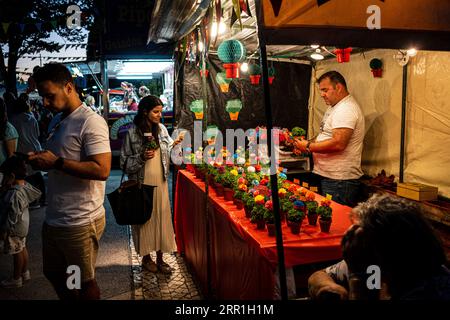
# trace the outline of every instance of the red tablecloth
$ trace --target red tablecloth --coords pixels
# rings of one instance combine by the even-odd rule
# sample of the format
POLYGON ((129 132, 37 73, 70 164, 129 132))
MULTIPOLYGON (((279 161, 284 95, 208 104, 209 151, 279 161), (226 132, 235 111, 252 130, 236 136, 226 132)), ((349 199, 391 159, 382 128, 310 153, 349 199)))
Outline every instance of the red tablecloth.
MULTIPOLYGON (((175 202, 175 227, 178 251, 184 253, 188 262, 193 268, 201 284, 203 292, 215 297, 225 299, 269 299, 273 297, 274 278, 273 274, 278 262, 275 237, 269 237, 266 230, 256 230, 256 225, 252 224, 245 216, 244 210, 238 210, 232 201, 225 201, 223 197, 218 197, 213 189, 209 187, 209 194, 208 211, 206 211, 205 196, 205 184, 189 172, 182 170, 178 173, 175 202)), ((282 228, 286 267, 338 259, 341 257, 340 241, 344 233, 350 225, 348 215, 351 208, 332 202, 333 222, 329 233, 322 233, 319 226, 309 226, 305 218, 299 235, 293 235, 288 227, 283 223, 282 228)), ((316 195, 316 201, 322 199, 321 195, 316 195)))

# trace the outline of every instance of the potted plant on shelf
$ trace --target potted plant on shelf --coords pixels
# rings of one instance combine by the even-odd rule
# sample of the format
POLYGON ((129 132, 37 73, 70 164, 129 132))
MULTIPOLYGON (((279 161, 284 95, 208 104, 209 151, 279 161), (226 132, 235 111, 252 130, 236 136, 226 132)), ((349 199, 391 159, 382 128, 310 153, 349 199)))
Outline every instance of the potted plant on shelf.
POLYGON ((280 218, 282 223, 283 222, 286 220, 287 213, 289 212, 289 210, 293 209, 294 205, 293 204, 289 199, 288 197, 285 197, 280 199, 280 202, 281 216, 280 218))
POLYGON ((224 173, 221 173, 220 170, 219 170, 217 175, 216 175, 214 179, 215 183, 215 190, 217 195, 219 196, 223 196, 224 194, 224 189, 223 185, 224 179, 224 173))
POLYGON ((218 173, 217 168, 216 168, 212 165, 208 165, 207 169, 208 177, 208 182, 211 187, 215 187, 215 177, 218 173))
POLYGON ((264 218, 267 228, 269 237, 270 236, 275 236, 275 226, 273 209, 272 202, 270 199, 269 201, 267 201, 265 205, 264 218))
POLYGON ((235 175, 232 174, 231 171, 226 171, 223 177, 223 182, 222 184, 224 188, 224 197, 226 201, 233 201, 234 191, 233 192, 235 180, 235 175))
POLYGON ((322 200, 320 205, 317 209, 317 213, 320 217, 319 222, 321 232, 329 232, 332 221, 332 214, 331 201, 329 200, 322 200))
POLYGON ((264 214, 267 209, 262 205, 258 205, 256 203, 252 210, 251 214, 251 221, 252 223, 256 223, 257 227, 258 230, 262 230, 266 227, 265 226, 264 214))
POLYGON ((308 221, 309 225, 311 225, 315 226, 317 223, 317 217, 318 219, 317 211, 318 205, 317 201, 307 201, 306 204, 308 221))
POLYGON ((255 204, 254 199, 254 197, 248 193, 245 193, 243 196, 242 200, 244 204, 245 215, 247 218, 251 218, 251 213, 253 208, 255 204))
POLYGON ((246 184, 240 184, 234 191, 234 202, 237 207, 238 210, 242 210, 244 207, 243 196, 247 193, 247 189, 248 189, 246 184))
POLYGON ((288 210, 288 214, 287 219, 289 221, 289 225, 292 234, 299 234, 301 225, 304 218, 304 212, 300 210, 293 209, 288 210))

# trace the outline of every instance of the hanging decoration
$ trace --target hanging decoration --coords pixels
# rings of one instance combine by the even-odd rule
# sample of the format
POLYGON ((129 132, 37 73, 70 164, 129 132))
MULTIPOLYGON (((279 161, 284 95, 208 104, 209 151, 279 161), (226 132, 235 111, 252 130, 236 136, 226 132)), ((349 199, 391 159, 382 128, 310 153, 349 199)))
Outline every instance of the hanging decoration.
POLYGON ((382 62, 379 58, 375 58, 370 61, 370 67, 374 78, 380 77, 381 79, 382 75, 382 62))
POLYGON ((334 52, 336 54, 338 63, 340 63, 349 62, 350 58, 350 53, 352 52, 352 48, 350 46, 349 48, 341 49, 335 49, 334 52))
POLYGON ((238 20, 239 20, 240 27, 242 32, 243 27, 242 22, 243 13, 245 13, 248 17, 252 17, 252 16, 248 0, 233 0, 233 6, 232 13, 230 21, 230 28, 232 28, 237 19, 238 20))
POLYGON ((218 48, 218 55, 220 60, 224 63, 223 66, 225 69, 227 78, 239 78, 239 63, 244 59, 246 54, 246 50, 244 46, 240 41, 236 40, 227 40, 222 42, 218 48))
POLYGON ((221 92, 225 93, 229 91, 229 86, 232 81, 232 79, 227 78, 225 72, 221 72, 216 74, 216 81, 219 85, 221 92))
POLYGON ((282 0, 270 0, 274 13, 274 14, 276 18, 279 14, 281 8, 282 2, 282 0))
POLYGON ((203 77, 208 77, 209 73, 209 66, 208 62, 205 61, 205 71, 203 75, 203 64, 201 60, 199 65, 200 69, 200 75, 201 77, 205 76, 203 77))
POLYGON ((275 78, 275 69, 272 65, 268 70, 268 76, 269 84, 272 85, 275 78))
POLYGON ((227 101, 226 110, 229 114, 231 120, 234 121, 238 120, 239 113, 242 108, 242 104, 241 100, 237 99, 235 99, 227 101))
POLYGON ((203 118, 203 100, 201 99, 199 100, 195 100, 191 102, 190 106, 190 110, 195 114, 195 118, 198 120, 204 119, 203 118))
POLYGON ((261 75, 261 69, 259 65, 257 64, 251 64, 249 67, 250 80, 252 85, 258 85, 260 81, 261 75))

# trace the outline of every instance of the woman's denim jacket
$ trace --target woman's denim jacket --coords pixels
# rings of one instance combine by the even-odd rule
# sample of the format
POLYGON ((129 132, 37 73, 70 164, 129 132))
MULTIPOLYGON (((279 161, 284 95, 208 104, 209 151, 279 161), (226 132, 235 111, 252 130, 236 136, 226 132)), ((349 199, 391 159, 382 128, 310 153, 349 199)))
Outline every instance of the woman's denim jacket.
MULTIPOLYGON (((120 167, 128 176, 129 180, 136 180, 140 182, 144 182, 144 176, 145 160, 143 160, 141 156, 144 146, 143 137, 135 126, 132 126, 128 131, 123 143, 120 156, 120 167)), ((170 136, 165 126, 159 123, 160 129, 158 138, 161 150, 161 160, 164 171, 164 178, 167 180, 169 172, 170 156, 170 152, 173 146, 173 140, 170 136)))

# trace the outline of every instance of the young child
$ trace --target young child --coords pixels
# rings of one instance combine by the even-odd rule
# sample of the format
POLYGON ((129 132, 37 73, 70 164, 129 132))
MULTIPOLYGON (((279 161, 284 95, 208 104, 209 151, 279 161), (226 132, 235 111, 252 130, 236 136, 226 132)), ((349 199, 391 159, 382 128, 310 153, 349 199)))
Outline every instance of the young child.
POLYGON ((3 174, 3 178, 0 190, 0 250, 2 249, 3 253, 13 255, 14 265, 14 273, 12 278, 1 281, 0 286, 6 288, 17 288, 23 286, 23 281, 30 280, 30 273, 28 269, 28 252, 26 248, 26 237, 28 233, 29 225, 29 204, 34 201, 40 198, 41 192, 30 184, 25 181, 26 171, 25 160, 16 156, 12 156, 1 165, 0 170, 3 174))

